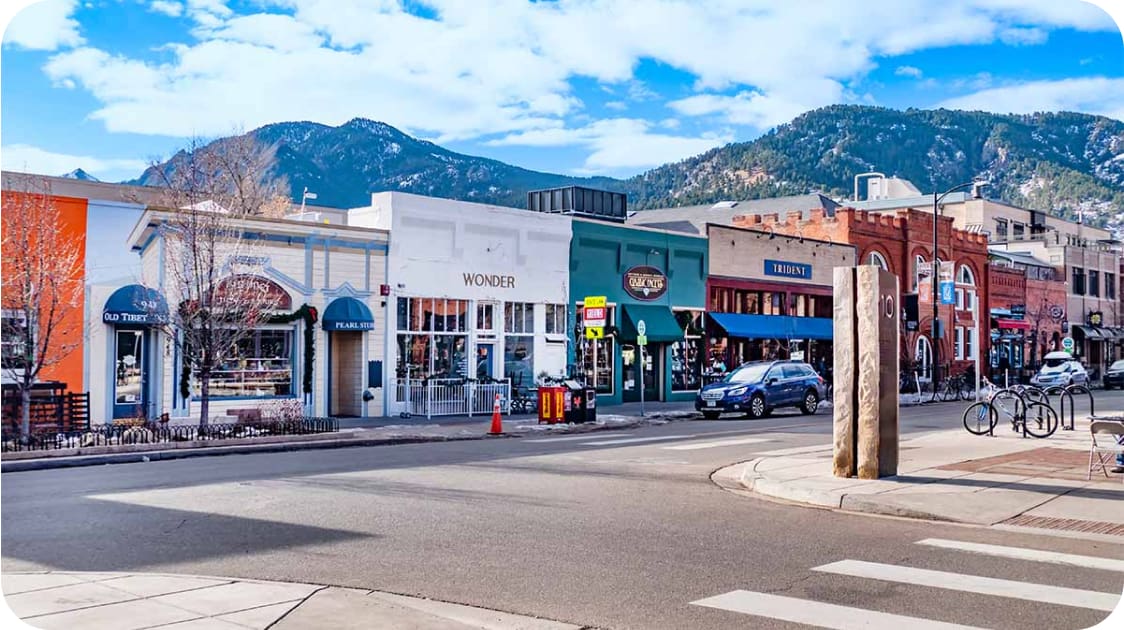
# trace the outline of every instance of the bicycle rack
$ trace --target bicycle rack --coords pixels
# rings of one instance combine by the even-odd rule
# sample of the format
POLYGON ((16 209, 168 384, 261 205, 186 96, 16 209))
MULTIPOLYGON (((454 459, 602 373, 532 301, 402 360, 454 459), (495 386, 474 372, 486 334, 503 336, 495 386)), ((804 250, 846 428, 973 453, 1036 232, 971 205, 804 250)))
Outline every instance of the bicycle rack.
POLYGON ((1075 394, 1086 394, 1089 400, 1090 408, 1089 414, 1095 417, 1095 400, 1090 390, 1086 387, 1082 385, 1071 385, 1061 390, 1061 394, 1059 400, 1059 420, 1062 430, 1067 430, 1071 431, 1075 430, 1075 402, 1073 396, 1075 394), (1068 428, 1065 423, 1065 403, 1068 398, 1069 402, 1069 416, 1070 422, 1068 428))

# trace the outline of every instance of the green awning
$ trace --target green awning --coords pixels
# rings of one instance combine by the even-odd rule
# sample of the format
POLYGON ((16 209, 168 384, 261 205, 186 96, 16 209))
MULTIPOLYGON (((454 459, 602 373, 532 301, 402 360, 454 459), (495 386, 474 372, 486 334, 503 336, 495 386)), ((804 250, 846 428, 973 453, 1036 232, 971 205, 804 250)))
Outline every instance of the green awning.
POLYGON ((621 339, 630 341, 637 339, 637 322, 645 321, 646 335, 650 343, 661 343, 678 341, 684 339, 684 330, 679 324, 670 308, 662 305, 649 305, 625 304, 623 307, 624 315, 621 328, 621 339))

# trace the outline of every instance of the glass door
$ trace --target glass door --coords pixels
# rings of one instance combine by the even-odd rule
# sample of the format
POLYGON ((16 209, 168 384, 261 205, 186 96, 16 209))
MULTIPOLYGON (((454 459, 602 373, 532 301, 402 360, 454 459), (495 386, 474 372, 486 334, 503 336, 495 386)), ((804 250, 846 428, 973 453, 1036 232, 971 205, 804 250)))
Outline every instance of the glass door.
POLYGON ((146 356, 144 331, 135 329, 115 329, 114 394, 113 418, 143 418, 146 413, 146 377, 145 368, 146 356))

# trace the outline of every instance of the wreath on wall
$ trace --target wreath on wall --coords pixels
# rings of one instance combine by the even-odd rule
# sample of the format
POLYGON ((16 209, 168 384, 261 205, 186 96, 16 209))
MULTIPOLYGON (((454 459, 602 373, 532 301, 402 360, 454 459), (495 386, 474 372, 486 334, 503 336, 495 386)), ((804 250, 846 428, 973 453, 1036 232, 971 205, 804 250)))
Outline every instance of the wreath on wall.
MULTIPOLYGON (((290 323, 299 319, 303 319, 305 324, 304 345, 304 364, 302 384, 302 390, 304 394, 311 394, 315 354, 314 339, 314 326, 318 320, 318 309, 306 303, 291 313, 276 314, 269 317, 266 322, 272 324, 281 324, 290 323)), ((191 395, 190 385, 191 373, 190 365, 185 356, 181 356, 181 369, 180 392, 183 399, 189 399, 191 395)))

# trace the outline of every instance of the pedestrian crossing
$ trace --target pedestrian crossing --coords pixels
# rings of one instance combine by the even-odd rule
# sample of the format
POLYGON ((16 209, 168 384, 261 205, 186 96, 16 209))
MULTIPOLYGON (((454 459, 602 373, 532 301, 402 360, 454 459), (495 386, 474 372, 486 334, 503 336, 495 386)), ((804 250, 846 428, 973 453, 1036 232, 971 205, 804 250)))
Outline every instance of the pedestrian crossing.
MULTIPOLYGON (((936 589, 942 592, 963 593, 1016 600, 1036 604, 1047 604, 1104 612, 1114 611, 1121 599, 1121 593, 1106 585, 1106 591, 1071 588, 1049 583, 1038 583, 927 569, 899 564, 889 564, 853 559, 843 559, 810 568, 815 573, 845 576, 860 580, 936 589)), ((690 602, 692 605, 817 627, 844 630, 864 628, 913 628, 938 630, 971 627, 934 619, 926 619, 852 606, 847 606, 808 599, 739 589, 690 602)), ((1028 548, 937 538, 915 541, 921 547, 957 554, 966 553, 1112 572, 1121 576, 1117 584, 1124 583, 1124 560, 1107 557, 1055 552, 1028 548)), ((1047 576, 1048 572, 1040 569, 1035 576, 1047 576)))

